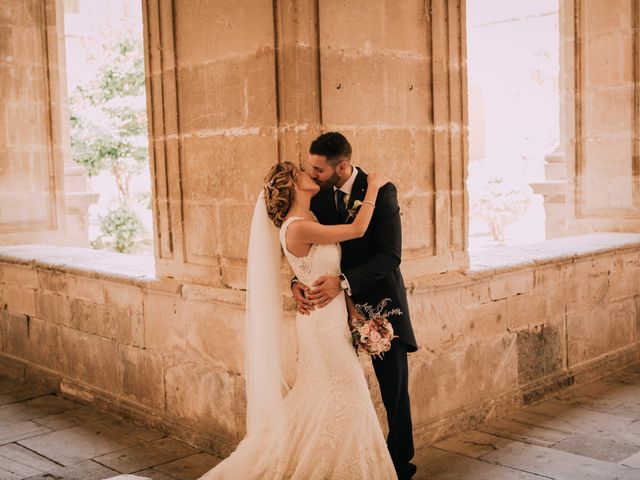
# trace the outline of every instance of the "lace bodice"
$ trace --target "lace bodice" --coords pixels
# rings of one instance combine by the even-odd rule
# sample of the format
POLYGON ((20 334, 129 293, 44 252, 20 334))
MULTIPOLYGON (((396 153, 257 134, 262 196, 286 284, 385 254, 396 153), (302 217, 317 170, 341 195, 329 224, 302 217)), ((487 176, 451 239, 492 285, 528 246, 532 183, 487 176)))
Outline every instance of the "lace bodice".
POLYGON ((340 274, 340 258, 341 250, 339 244, 313 244, 310 249, 307 255, 303 257, 298 257, 289 252, 286 243, 286 233, 287 229, 292 222, 296 220, 305 220, 301 217, 289 217, 282 225, 280 231, 280 241, 285 255, 295 274, 300 281, 308 285, 312 283, 321 276, 336 276, 340 274))

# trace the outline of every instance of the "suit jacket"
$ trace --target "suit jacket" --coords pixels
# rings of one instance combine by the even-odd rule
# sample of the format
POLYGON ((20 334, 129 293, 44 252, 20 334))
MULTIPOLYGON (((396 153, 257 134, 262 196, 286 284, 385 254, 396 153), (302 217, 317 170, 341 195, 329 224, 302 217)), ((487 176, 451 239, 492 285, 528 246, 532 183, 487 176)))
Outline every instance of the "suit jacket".
MULTIPOLYGON (((397 189, 392 183, 388 183, 379 190, 373 217, 364 237, 342 242, 341 269, 349 282, 354 303, 359 304, 367 303, 375 307, 385 298, 389 298, 390 302, 384 309, 400 308, 403 314, 390 316, 389 319, 399 340, 406 344, 408 351, 417 351, 417 344, 411 323, 404 283, 399 267, 401 262, 402 240, 400 213, 397 198, 397 189)), ((311 209, 321 223, 334 225, 340 223, 333 189, 322 190, 312 199, 311 209)), ((359 170, 354 182, 347 209, 351 210, 355 201, 364 199, 367 187, 367 173, 359 170)))

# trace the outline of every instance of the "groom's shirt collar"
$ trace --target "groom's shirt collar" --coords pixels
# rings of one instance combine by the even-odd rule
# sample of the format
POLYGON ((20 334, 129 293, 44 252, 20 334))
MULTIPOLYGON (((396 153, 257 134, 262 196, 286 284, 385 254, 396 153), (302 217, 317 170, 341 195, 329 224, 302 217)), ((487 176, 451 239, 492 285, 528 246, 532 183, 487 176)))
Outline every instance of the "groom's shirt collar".
POLYGON ((340 190, 344 192, 345 193, 347 197, 351 195, 352 189, 356 178, 358 173, 358 169, 354 166, 352 169, 352 174, 342 186, 342 187, 338 188, 334 186, 334 191, 336 190, 340 190))

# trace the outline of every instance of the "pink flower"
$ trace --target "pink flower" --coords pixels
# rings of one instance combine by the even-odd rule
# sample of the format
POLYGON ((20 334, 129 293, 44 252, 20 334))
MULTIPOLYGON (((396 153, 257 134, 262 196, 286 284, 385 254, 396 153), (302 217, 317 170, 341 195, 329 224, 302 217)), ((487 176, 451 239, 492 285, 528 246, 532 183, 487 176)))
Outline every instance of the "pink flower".
POLYGON ((382 340, 382 336, 381 335, 378 331, 375 330, 370 333, 370 338, 372 343, 377 344, 382 340))

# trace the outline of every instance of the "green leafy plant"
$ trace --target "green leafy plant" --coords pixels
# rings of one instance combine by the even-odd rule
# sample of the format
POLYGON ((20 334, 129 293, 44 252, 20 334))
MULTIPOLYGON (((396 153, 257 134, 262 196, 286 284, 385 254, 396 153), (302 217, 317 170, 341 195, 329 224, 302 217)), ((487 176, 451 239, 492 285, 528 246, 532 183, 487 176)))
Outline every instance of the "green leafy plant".
POLYGON ((106 215, 100 217, 101 225, 101 233, 92 243, 92 248, 108 249, 123 253, 131 252, 134 246, 140 241, 144 231, 143 226, 139 218, 127 205, 123 203, 115 208, 109 210, 106 215))
POLYGON ((103 41, 94 54, 94 59, 99 65, 96 75, 89 82, 75 88, 70 97, 71 153, 74 162, 85 167, 88 176, 95 176, 107 170, 115 181, 118 195, 108 213, 100 218, 100 236, 91 244, 96 248, 109 248, 121 252, 131 252, 137 242, 147 240, 141 221, 131 207, 136 200, 132 197, 131 180, 148 167, 147 125, 143 47, 142 42, 133 32, 126 30, 115 30, 102 37, 103 41))

